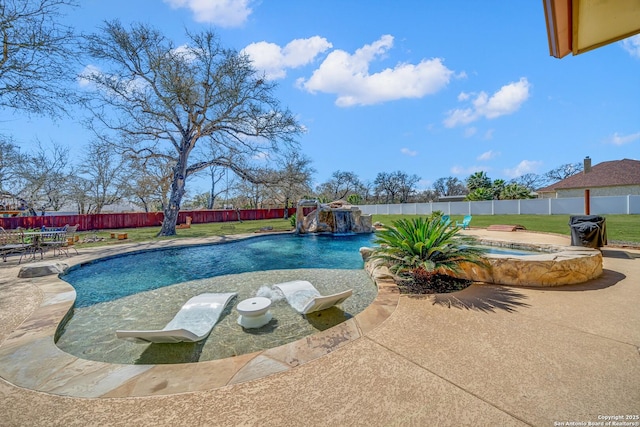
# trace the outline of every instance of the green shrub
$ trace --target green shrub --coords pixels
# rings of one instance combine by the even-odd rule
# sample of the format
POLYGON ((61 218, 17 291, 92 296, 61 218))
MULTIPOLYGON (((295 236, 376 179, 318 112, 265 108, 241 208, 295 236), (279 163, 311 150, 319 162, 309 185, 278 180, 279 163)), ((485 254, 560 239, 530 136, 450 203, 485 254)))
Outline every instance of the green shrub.
POLYGON ((376 237, 376 243, 381 245, 374 249, 372 257, 382 260, 392 273, 401 279, 408 279, 416 281, 427 282, 436 275, 441 274, 460 272, 460 263, 485 264, 484 256, 485 250, 477 247, 477 240, 473 237, 459 234, 460 228, 456 227, 451 228, 446 224, 441 222, 437 215, 427 219, 420 217, 409 219, 402 219, 393 222, 393 226, 379 232, 376 237))

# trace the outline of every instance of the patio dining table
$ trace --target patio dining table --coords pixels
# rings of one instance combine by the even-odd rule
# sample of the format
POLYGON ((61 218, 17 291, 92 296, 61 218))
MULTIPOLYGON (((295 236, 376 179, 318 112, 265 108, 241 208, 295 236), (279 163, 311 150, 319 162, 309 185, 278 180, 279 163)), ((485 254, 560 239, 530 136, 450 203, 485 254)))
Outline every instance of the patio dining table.
POLYGON ((36 254, 39 250, 42 260, 44 256, 44 252, 51 248, 54 250, 54 256, 56 255, 56 251, 63 253, 63 252, 68 254, 65 249, 67 243, 66 238, 66 230, 42 230, 38 231, 30 231, 22 232, 26 243, 30 239, 32 260, 36 258, 36 254))

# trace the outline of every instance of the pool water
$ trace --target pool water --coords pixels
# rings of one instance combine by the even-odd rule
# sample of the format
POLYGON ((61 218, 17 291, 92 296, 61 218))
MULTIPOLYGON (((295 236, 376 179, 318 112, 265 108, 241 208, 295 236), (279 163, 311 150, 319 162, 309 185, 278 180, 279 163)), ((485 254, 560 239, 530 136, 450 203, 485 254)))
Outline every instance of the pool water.
POLYGON ((507 255, 518 256, 540 255, 541 251, 514 248, 498 246, 478 246, 485 250, 487 254, 507 255))
POLYGON ((320 235, 312 236, 272 235, 221 244, 149 251, 92 262, 73 269, 61 277, 74 286, 78 294, 73 315, 61 330, 56 344, 64 351, 85 359, 114 363, 139 364, 181 363, 220 359, 280 346, 341 323, 362 311, 375 299, 377 292, 375 284, 364 270, 359 248, 373 245, 373 235, 356 235, 340 237, 320 235), (205 292, 237 292, 238 296, 230 302, 208 338, 198 343, 152 344, 118 339, 114 334, 116 329, 162 329, 190 297, 205 292), (340 306, 303 316, 298 313, 279 295, 273 291, 272 285, 291 280, 308 280, 324 295, 353 288, 353 295, 340 306), (271 298, 273 319, 262 328, 245 330, 237 323, 238 314, 235 308, 240 301, 257 295, 271 298))
POLYGON ((284 269, 306 269, 317 268, 340 269, 362 269, 364 264, 359 251, 360 247, 373 245, 374 234, 359 234, 343 236, 323 235, 307 235, 301 236, 286 234, 256 237, 228 243, 147 251, 93 262, 71 269, 61 277, 76 289, 77 295, 75 307, 79 308, 124 297, 178 283, 218 276, 248 272, 284 269))

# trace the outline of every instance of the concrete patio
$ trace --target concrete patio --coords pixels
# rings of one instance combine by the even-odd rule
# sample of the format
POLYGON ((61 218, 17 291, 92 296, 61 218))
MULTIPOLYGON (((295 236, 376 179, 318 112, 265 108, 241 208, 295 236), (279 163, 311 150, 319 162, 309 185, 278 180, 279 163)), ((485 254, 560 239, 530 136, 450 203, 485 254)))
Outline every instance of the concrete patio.
MULTIPOLYGON (((19 268, 12 260, 0 266, 0 356, 1 364, 10 360, 15 366, 0 366, 0 372, 10 372, 23 386, 7 380, 4 374, 0 380, 0 426, 144 425, 199 426, 271 425, 275 426, 356 425, 440 426, 453 425, 523 425, 546 426, 614 421, 640 424, 640 288, 640 250, 608 247, 604 248, 604 275, 583 284, 541 289, 478 284, 457 293, 423 296, 397 295, 389 288, 382 304, 338 334, 351 334, 348 342, 281 369, 273 369, 275 357, 267 360, 263 354, 237 357, 239 363, 253 362, 251 374, 231 381, 218 378, 227 368, 208 369, 206 363, 163 367, 134 381, 125 377, 120 384, 107 386, 89 370, 82 372, 82 363, 74 362, 74 393, 44 392, 39 385, 63 380, 49 366, 59 355, 27 369, 12 352, 13 345, 33 333, 51 344, 50 325, 34 321, 41 312, 68 299, 66 295, 43 292, 43 279, 17 279, 19 268), (29 372, 44 372, 32 387, 26 387, 29 372)), ((476 229, 469 232, 482 237, 533 243, 569 245, 569 237, 527 232, 491 232, 476 229)), ((122 246, 80 250, 80 255, 60 260, 72 264, 101 255, 154 246, 150 245, 122 246)), ((292 361, 291 352, 281 360, 292 361)))

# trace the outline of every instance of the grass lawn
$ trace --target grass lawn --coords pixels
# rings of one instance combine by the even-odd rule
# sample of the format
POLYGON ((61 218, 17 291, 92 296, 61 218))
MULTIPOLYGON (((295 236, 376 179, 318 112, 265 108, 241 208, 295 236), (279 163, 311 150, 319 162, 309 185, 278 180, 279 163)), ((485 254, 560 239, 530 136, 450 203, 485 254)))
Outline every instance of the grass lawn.
POLYGON ((270 231, 289 231, 293 229, 289 219, 271 219, 265 220, 200 224, 191 224, 190 228, 176 230, 177 235, 168 237, 155 237, 160 230, 160 227, 149 227, 107 230, 101 230, 97 232, 84 232, 78 233, 81 241, 85 239, 91 239, 96 237, 102 240, 89 243, 82 243, 82 247, 102 246, 107 245, 158 240, 163 240, 179 238, 191 238, 217 236, 258 232, 262 229, 270 228, 270 231), (122 240, 114 239, 110 238, 111 233, 127 233, 127 240, 122 240))
MULTIPOLYGON (((204 237, 258 232, 262 229, 269 228, 273 231, 291 231, 293 227, 288 219, 271 219, 250 221, 202 224, 192 224, 190 229, 176 229, 177 235, 169 237, 155 237, 161 227, 148 227, 131 229, 105 230, 94 232, 80 232, 80 239, 95 237, 101 238, 101 241, 81 244, 85 247, 149 241, 157 239, 171 239, 189 237, 204 237), (109 234, 114 233, 127 233, 128 238, 124 240, 111 239, 109 234)), ((569 215, 489 215, 485 216, 474 216, 470 224, 472 228, 485 228, 493 224, 516 224, 524 226, 527 230, 570 235, 569 220, 569 215)), ((640 215, 605 215, 606 221, 607 235, 610 242, 627 242, 640 245, 640 215)), ((410 218, 415 215, 374 215, 372 220, 388 224, 400 218, 410 218)), ((463 217, 453 215, 452 221, 461 221, 463 217)))

